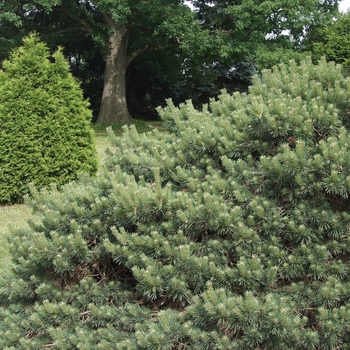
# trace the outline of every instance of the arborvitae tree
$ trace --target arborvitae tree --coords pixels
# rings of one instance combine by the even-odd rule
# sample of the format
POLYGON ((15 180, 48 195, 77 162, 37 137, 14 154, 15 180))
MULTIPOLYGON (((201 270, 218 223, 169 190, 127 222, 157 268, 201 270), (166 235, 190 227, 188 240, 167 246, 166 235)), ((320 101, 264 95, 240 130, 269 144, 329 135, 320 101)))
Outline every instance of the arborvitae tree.
POLYGON ((10 238, 14 264, 12 273, 3 276, 1 284, 0 347, 6 349, 228 349, 350 349, 350 234, 350 190, 349 79, 342 76, 341 66, 322 61, 315 67, 309 60, 300 64, 280 65, 256 78, 248 94, 223 95, 198 112, 189 102, 176 109, 169 101, 168 107, 158 111, 169 127, 169 133, 160 134, 156 131, 141 136, 131 126, 120 140, 110 134, 112 146, 103 169, 97 178, 84 177, 80 182, 67 185, 60 192, 55 189, 32 192, 27 201, 42 217, 39 223, 31 222, 31 230, 16 230, 10 238))
POLYGON ((20 201, 25 193, 29 191, 28 184, 33 183, 38 187, 44 187, 53 182, 60 185, 75 179, 80 172, 94 173, 97 168, 97 162, 93 130, 90 126, 92 116, 88 102, 84 100, 81 88, 69 71, 69 66, 59 48, 51 57, 47 46, 39 40, 36 35, 32 34, 23 40, 23 46, 12 53, 9 59, 3 63, 3 70, 0 70, 0 202, 13 202, 20 201))

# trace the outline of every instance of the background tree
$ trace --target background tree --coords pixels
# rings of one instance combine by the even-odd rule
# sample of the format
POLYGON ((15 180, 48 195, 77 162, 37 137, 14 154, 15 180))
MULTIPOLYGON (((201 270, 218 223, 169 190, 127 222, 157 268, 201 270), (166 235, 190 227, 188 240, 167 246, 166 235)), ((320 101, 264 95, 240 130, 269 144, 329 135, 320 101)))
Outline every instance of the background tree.
MULTIPOLYGON (((263 68, 268 68, 280 62, 287 62, 293 58, 298 61, 311 54, 312 45, 308 45, 311 35, 315 33, 316 29, 328 22, 337 14, 338 2, 314 2, 306 3, 302 1, 296 3, 264 2, 256 3, 246 2, 194 1, 196 15, 201 24, 202 29, 201 33, 206 33, 205 39, 199 40, 187 51, 185 46, 173 53, 166 51, 160 51, 155 53, 138 57, 128 75, 128 82, 132 92, 136 85, 140 93, 144 98, 139 103, 149 106, 153 103, 163 106, 165 98, 171 97, 175 104, 190 98, 196 107, 200 108, 201 104, 209 102, 209 98, 218 96, 223 88, 230 92, 239 91, 247 91, 253 75, 263 68), (132 78, 135 73, 136 79, 132 78)), ((138 103, 132 103, 134 107, 138 103)))
POLYGON ((222 35, 223 40, 226 44, 221 47, 221 56, 237 62, 253 61, 259 69, 268 68, 282 61, 289 62, 291 55, 301 58, 300 54, 306 49, 303 45, 309 33, 313 32, 316 28, 328 21, 338 13, 338 0, 303 1, 299 0, 291 2, 286 0, 280 1, 223 1, 219 0, 209 1, 198 0, 193 2, 202 24, 208 27, 213 31, 222 35))
POLYGON ((29 192, 28 186, 31 182, 39 188, 55 183, 61 185, 77 178, 80 172, 96 173, 97 163, 93 132, 90 126, 91 112, 88 107, 88 102, 83 99, 81 88, 69 71, 69 66, 60 49, 51 56, 47 46, 39 41, 38 37, 33 34, 24 39, 22 47, 12 52, 10 59, 3 62, 3 68, 0 72, 0 202, 14 202, 23 200, 23 195, 29 192))
POLYGON ((350 12, 341 15, 335 19, 329 24, 320 29, 317 34, 318 34, 317 41, 313 43, 313 54, 315 60, 320 59, 320 57, 325 56, 329 61, 333 61, 337 63, 341 63, 345 68, 350 69, 350 40, 349 36, 350 28, 350 12))
POLYGON ((118 139, 110 132, 111 148, 102 172, 97 178, 83 177, 80 182, 67 185, 60 191, 33 191, 27 202, 43 216, 27 230, 15 231, 9 237, 14 263, 13 275, 3 276, 0 286, 0 348, 24 349, 48 347, 54 349, 258 349, 346 349, 350 341, 349 235, 350 209, 349 83, 340 66, 322 61, 316 67, 308 60, 301 63, 282 64, 255 78, 248 94, 223 94, 200 112, 189 103, 176 107, 169 101, 167 108, 158 109, 170 133, 153 132, 139 135, 134 127, 126 128, 124 136, 118 139))
POLYGON ((169 49, 147 54, 139 57, 134 61, 130 65, 127 72, 127 99, 131 114, 139 119, 157 119, 159 117, 155 109, 159 106, 165 106, 167 98, 171 98, 175 105, 178 105, 187 99, 191 99, 194 106, 200 109, 203 103, 208 103, 210 98, 217 97, 222 89, 232 92, 235 91, 246 91, 251 80, 256 71, 255 67, 249 62, 244 62, 233 67, 220 63, 219 61, 206 64, 202 61, 199 66, 195 61, 188 59, 184 53, 179 53, 178 48, 169 48, 169 49))
POLYGON ((16 44, 23 34, 34 29, 38 31, 51 48, 63 44, 66 57, 71 57, 72 72, 80 77, 87 94, 91 99, 97 119, 100 110, 99 122, 130 121, 124 92, 126 65, 130 68, 128 73, 128 105, 136 115, 149 114, 145 109, 150 108, 153 116, 155 101, 164 102, 165 98, 172 97, 176 102, 191 98, 197 106, 214 96, 224 87, 232 91, 246 89, 252 77, 245 74, 293 58, 300 60, 303 51, 309 50, 304 41, 305 35, 336 13, 338 1, 263 1, 258 3, 250 1, 190 1, 194 7, 195 14, 181 1, 133 1, 127 2, 93 1, 43 0, 32 2, 4 0, 1 4, 3 23, 0 27, 2 39, 6 44, 0 49, 16 44), (112 44, 123 47, 123 55, 117 55, 123 64, 112 59, 112 44), (102 59, 108 57, 106 68, 101 65, 102 59), (105 90, 100 111, 103 86, 105 90), (120 63, 122 68, 116 68, 120 63), (239 67, 244 67, 241 73, 239 67))
MULTIPOLYGON (((76 43, 79 39, 79 34, 84 33, 92 38, 94 42, 104 54, 105 58, 104 81, 101 106, 97 123, 131 122, 125 95, 125 76, 127 67, 133 59, 144 52, 160 50, 169 46, 180 45, 186 38, 186 33, 193 32, 198 23, 194 19, 192 12, 181 0, 152 2, 148 1, 121 1, 111 2, 106 0, 98 1, 76 1, 64 0, 58 1, 42 0, 30 4, 20 1, 10 1, 2 6, 12 6, 13 14, 17 15, 18 21, 31 29, 36 25, 38 31, 46 35, 53 33, 49 41, 56 40, 61 44, 76 43)), ((83 48, 78 42, 77 48, 83 48)))

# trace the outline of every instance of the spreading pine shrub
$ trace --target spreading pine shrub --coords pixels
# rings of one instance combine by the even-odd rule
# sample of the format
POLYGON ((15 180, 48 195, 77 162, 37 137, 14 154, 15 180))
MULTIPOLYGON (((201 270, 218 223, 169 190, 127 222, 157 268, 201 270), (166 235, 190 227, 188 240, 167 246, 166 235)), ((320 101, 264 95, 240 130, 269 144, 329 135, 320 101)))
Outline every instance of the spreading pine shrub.
POLYGON ((322 61, 317 67, 306 61, 301 64, 280 65, 256 78, 248 94, 223 94, 202 111, 197 111, 188 103, 176 108, 169 102, 168 107, 158 111, 171 132, 140 135, 131 127, 121 139, 111 136, 112 147, 104 169, 97 178, 84 177, 79 183, 64 186, 61 192, 55 190, 33 191, 28 203, 43 216, 40 223, 31 223, 31 230, 16 231, 10 239, 15 271, 1 281, 0 349, 219 349, 350 349, 350 190, 349 79, 343 76, 340 66, 322 61))
POLYGON ((23 40, 23 46, 12 53, 9 59, 3 63, 3 70, 0 70, 0 202, 12 202, 21 201, 24 194, 28 192, 28 184, 33 183, 40 188, 48 185, 53 182, 60 185, 77 178, 77 174, 81 172, 95 173, 97 166, 96 154, 92 128, 90 128, 91 116, 88 102, 83 99, 83 95, 80 87, 69 71, 69 66, 60 49, 51 56, 46 44, 40 42, 36 35, 32 34, 23 40))

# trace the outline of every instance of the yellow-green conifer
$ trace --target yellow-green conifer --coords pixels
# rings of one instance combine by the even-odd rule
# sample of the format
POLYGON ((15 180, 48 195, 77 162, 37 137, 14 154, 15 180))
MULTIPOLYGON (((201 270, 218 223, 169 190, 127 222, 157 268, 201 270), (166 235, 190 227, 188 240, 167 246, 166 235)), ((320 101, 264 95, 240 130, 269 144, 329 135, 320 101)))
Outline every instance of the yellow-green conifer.
POLYGON ((23 39, 23 46, 13 51, 8 60, 3 63, 0 72, 0 203, 23 201, 23 195, 29 192, 28 184, 32 183, 39 188, 55 183, 61 185, 77 178, 79 173, 84 172, 92 174, 97 170, 97 162, 93 130, 90 126, 91 120, 91 113, 88 102, 84 100, 82 91, 79 84, 69 71, 69 65, 66 61, 60 48, 51 56, 46 44, 42 43, 34 33, 23 39))

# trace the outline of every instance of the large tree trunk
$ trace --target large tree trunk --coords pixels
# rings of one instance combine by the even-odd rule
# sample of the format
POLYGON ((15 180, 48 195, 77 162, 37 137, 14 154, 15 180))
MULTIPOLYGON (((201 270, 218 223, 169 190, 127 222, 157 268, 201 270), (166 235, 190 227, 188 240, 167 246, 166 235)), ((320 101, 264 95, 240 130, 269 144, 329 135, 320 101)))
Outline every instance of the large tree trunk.
POLYGON ((127 29, 123 28, 118 29, 114 29, 109 39, 109 48, 105 62, 104 82, 104 86, 100 110, 97 123, 104 124, 130 123, 132 120, 128 110, 126 98, 126 86, 125 82, 126 76, 126 71, 128 63, 127 51, 128 37, 127 29))

